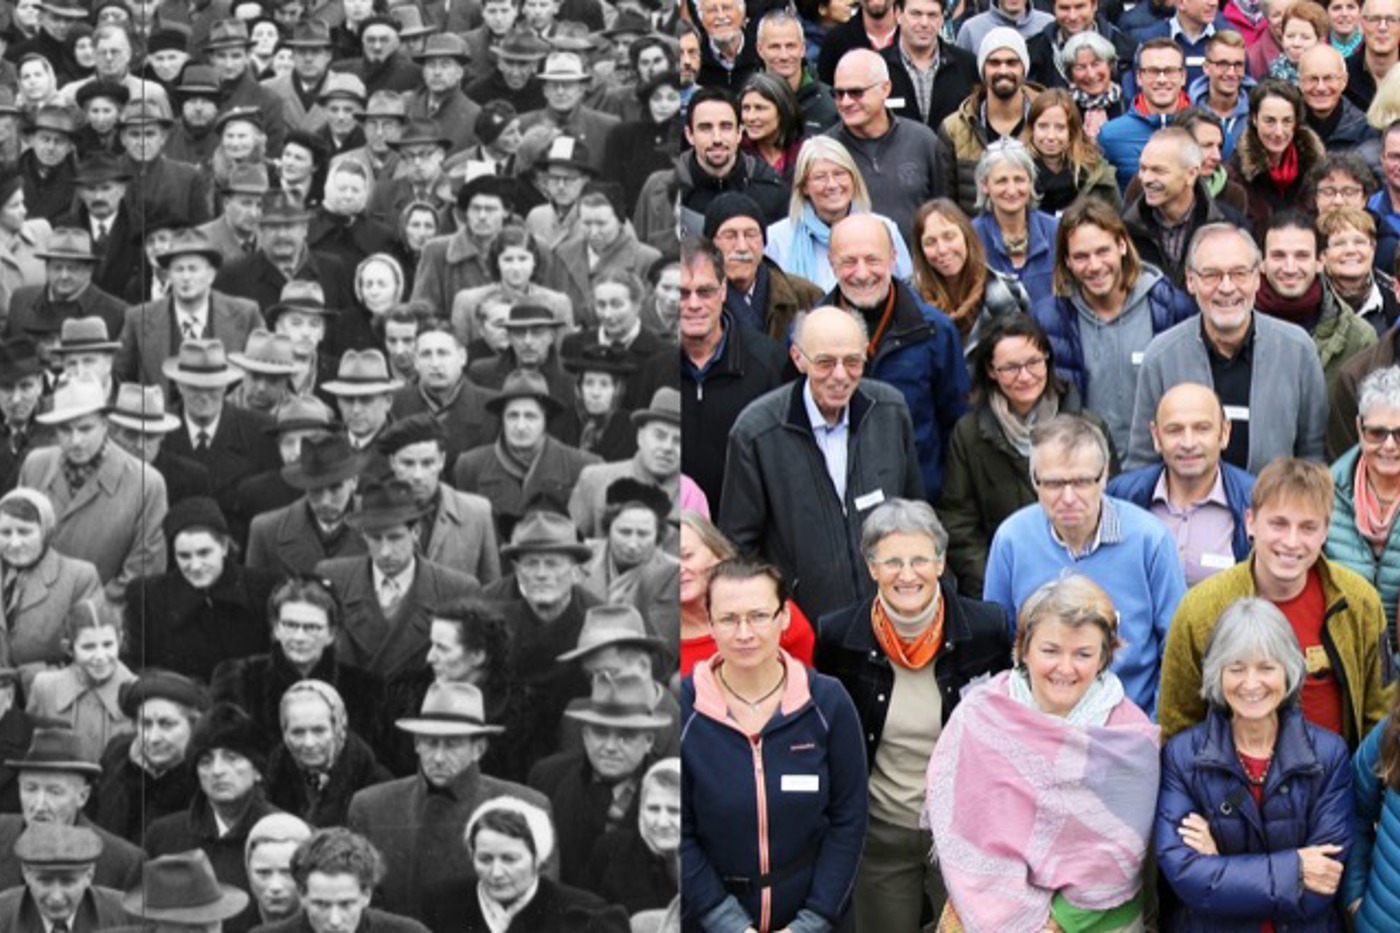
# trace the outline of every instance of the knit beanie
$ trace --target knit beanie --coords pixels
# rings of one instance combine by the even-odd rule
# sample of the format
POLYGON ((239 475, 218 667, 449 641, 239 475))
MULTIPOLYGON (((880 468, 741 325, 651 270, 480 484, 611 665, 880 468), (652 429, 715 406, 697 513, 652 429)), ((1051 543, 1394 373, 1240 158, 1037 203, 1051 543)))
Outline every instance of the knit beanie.
POLYGON ((983 73, 987 58, 994 52, 1003 49, 1010 49, 1018 55, 1025 70, 1029 73, 1030 65, 1028 50, 1025 39, 1013 28, 1003 26, 994 28, 983 38, 977 53, 977 64, 979 76, 983 73))
POLYGON ((705 210, 703 232, 705 237, 712 240, 718 231, 727 221, 736 217, 749 217, 755 220, 763 234, 763 240, 766 245, 766 220, 759 205, 748 195, 740 192, 727 192, 715 198, 705 210))

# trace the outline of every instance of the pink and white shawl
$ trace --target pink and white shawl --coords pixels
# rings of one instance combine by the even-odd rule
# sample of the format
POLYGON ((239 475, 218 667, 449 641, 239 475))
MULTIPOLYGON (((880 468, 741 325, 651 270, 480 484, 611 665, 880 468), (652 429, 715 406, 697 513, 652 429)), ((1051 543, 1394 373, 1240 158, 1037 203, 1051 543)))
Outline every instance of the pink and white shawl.
POLYGON ((1154 815, 1159 781, 1159 730, 1127 699, 1120 703, 1103 726, 1072 726, 1010 698, 1006 672, 970 692, 945 726, 929 763, 923 822, 931 830, 940 867, 951 901, 968 933, 1033 933, 1042 929, 1049 915, 1052 897, 1059 891, 1075 907, 1103 911, 1127 902, 1138 893, 1154 815))

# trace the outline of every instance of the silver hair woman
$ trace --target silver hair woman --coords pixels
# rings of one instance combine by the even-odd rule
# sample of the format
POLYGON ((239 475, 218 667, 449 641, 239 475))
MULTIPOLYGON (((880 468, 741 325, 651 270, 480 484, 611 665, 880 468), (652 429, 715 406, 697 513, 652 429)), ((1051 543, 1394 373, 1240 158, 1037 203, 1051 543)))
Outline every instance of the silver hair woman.
POLYGON ((981 213, 973 220, 973 226, 986 249, 988 266, 1021 280, 1033 301, 1051 293, 1054 264, 1056 218, 1037 210, 1039 199, 1035 189, 1037 171, 1033 155, 1026 145, 1015 139, 1002 139, 988 145, 978 162, 974 177, 978 192, 976 206, 981 213))
POLYGON ((1105 122, 1124 113, 1124 104, 1121 86, 1116 79, 1118 72, 1118 55, 1112 43, 1092 29, 1073 35, 1063 46, 1057 64, 1081 113, 1086 134, 1095 140, 1105 122))

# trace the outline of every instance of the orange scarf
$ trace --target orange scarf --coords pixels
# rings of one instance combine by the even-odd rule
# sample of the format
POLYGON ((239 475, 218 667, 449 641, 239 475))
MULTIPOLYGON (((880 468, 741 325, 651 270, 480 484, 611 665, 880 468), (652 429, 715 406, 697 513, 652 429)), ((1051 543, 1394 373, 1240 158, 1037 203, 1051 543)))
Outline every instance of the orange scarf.
POLYGON ((919 670, 931 663, 942 645, 945 605, 941 598, 929 626, 922 633, 911 640, 904 639, 895 629, 887 614, 882 600, 878 597, 873 600, 871 615, 873 631, 882 649, 890 660, 909 670, 919 670))

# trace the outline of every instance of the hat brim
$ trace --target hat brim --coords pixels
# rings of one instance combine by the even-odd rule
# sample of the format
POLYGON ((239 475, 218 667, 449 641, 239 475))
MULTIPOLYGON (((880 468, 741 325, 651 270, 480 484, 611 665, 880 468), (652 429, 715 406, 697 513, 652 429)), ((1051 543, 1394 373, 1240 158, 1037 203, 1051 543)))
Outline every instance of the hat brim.
POLYGON ((23 759, 4 760, 4 766, 18 771, 37 771, 61 773, 78 773, 96 777, 102 775, 102 769, 99 764, 80 760, 34 762, 23 759))
POLYGON ((579 647, 557 656, 556 660, 562 662, 573 661, 605 647, 620 645, 625 645, 659 650, 664 646, 664 642, 659 638, 651 636, 640 636, 633 634, 620 634, 616 637, 612 637, 584 647, 579 647))
POLYGON ((579 374, 586 372, 603 372, 622 376, 636 374, 640 368, 634 363, 626 359, 613 361, 584 359, 580 357, 563 357, 560 362, 564 369, 570 373, 579 374))
POLYGON ((293 363, 284 364, 252 359, 240 352, 228 353, 228 360, 232 363, 245 371, 268 375, 294 375, 297 371, 297 366, 293 363))
POLYGON ((242 912, 250 901, 248 894, 230 885, 219 883, 221 897, 213 903, 189 907, 161 908, 148 908, 145 903, 145 889, 140 887, 126 893, 122 899, 122 906, 129 913, 140 918, 189 924, 210 923, 231 918, 242 912))
POLYGON ((196 255, 202 256, 209 260, 214 267, 218 268, 222 265, 223 257, 221 252, 211 247, 198 249, 179 249, 163 253, 157 257, 157 261, 161 268, 167 269, 175 257, 196 255))
POLYGON ((96 352, 101 353, 114 353, 120 349, 121 343, 114 341, 88 343, 78 346, 71 345, 65 346, 61 343, 52 349, 53 353, 59 355, 96 352))
POLYGON ((581 563, 586 561, 594 556, 593 549, 584 544, 577 544, 533 542, 516 545, 511 543, 501 548, 501 556, 506 559, 512 559, 518 555, 533 553, 559 553, 574 557, 581 563))
POLYGON ((329 39, 324 40, 294 39, 288 39, 280 42, 280 46, 293 49, 300 48, 317 48, 334 49, 333 42, 329 39))
POLYGON ((87 405, 64 409, 55 409, 45 413, 35 414, 35 421, 47 425, 55 425, 65 423, 92 414, 101 414, 107 412, 110 407, 105 400, 101 404, 87 405))
MULTIPOLYGON (((338 484, 360 475, 367 459, 363 453, 357 453, 341 461, 329 473, 321 474, 311 477, 306 474, 298 461, 283 466, 280 471, 282 479, 289 485, 296 489, 308 491, 338 484)), ((293 430, 289 427, 281 430, 293 430)), ((316 427, 327 427, 321 424, 316 427)))
POLYGON ((591 165, 574 159, 559 159, 546 157, 535 163, 537 168, 546 168, 554 166, 573 168, 590 176, 596 178, 598 173, 591 165))
POLYGON ((257 222, 259 226, 286 225, 309 222, 314 216, 313 212, 305 209, 294 212, 280 212, 272 214, 265 214, 259 217, 257 222))
POLYGON ((356 530, 374 529, 391 527, 416 521, 424 516, 427 510, 417 506, 398 506, 390 508, 348 513, 344 518, 345 524, 356 530))
POLYGON ((368 383, 352 382, 346 382, 339 380, 328 381, 322 385, 322 390, 327 393, 338 396, 349 396, 353 397, 384 394, 395 392, 402 388, 404 384, 401 380, 392 379, 385 382, 368 383))
POLYGON ((223 372, 213 373, 192 373, 179 368, 179 359, 176 357, 165 360, 162 365, 162 373, 167 379, 178 384, 202 388, 212 388, 229 386, 242 380, 244 374, 236 368, 230 367, 223 372))
POLYGON ((447 149, 451 148, 451 140, 444 136, 433 137, 427 136, 410 137, 406 136, 388 143, 391 149, 400 149, 415 145, 432 145, 447 149))
POLYGON ((160 116, 147 115, 130 119, 124 119, 119 122, 119 127, 151 125, 151 124, 169 127, 174 126, 174 119, 160 116))
POLYGON ((635 411, 630 414, 630 419, 634 425, 639 427, 650 421, 663 421, 680 426, 680 412, 663 411, 649 408, 635 411))
POLYGON ((484 403, 484 407, 492 413, 499 414, 510 401, 527 398, 539 401, 548 415, 555 415, 563 410, 563 405, 551 395, 532 393, 514 393, 497 395, 489 399, 484 403))
POLYGON ((397 729, 414 734, 441 736, 464 736, 502 734, 506 731, 504 726, 455 720, 434 718, 430 719, 411 717, 396 720, 394 724, 397 729))
POLYGON ((620 714, 604 713, 586 707, 575 710, 565 710, 564 716, 589 724, 617 728, 629 728, 643 730, 663 728, 671 724, 671 720, 667 717, 650 713, 636 713, 620 714))
POLYGON ((147 420, 131 417, 117 411, 113 411, 108 414, 108 419, 111 423, 137 432, 149 434, 165 434, 178 430, 181 425, 181 421, 170 414, 163 414, 159 420, 147 420))

